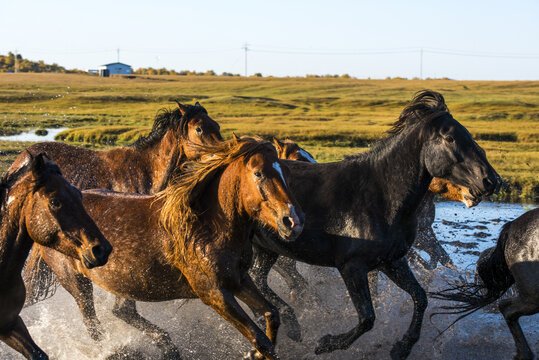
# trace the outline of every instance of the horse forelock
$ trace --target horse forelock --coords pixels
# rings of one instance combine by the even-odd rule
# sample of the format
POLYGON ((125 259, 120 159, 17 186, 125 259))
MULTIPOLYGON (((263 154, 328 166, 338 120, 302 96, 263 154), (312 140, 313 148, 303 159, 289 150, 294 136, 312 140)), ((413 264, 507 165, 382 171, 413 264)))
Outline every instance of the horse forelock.
POLYGON ((187 138, 187 125, 192 118, 200 113, 208 114, 207 113, 206 109, 200 105, 185 105, 188 109, 186 113, 183 116, 179 109, 173 109, 163 108, 158 111, 150 132, 147 136, 141 136, 134 142, 128 146, 133 147, 139 150, 147 148, 155 144, 161 140, 169 130, 179 129, 179 135, 183 138, 187 138))
POLYGON ((222 173, 227 166, 240 159, 246 159, 256 153, 264 151, 275 151, 271 143, 263 140, 251 138, 242 138, 244 139, 226 141, 214 146, 203 146, 201 160, 197 161, 187 161, 182 167, 181 175, 174 178, 164 191, 158 194, 159 198, 163 200, 160 217, 161 224, 171 238, 170 246, 166 250, 167 256, 171 262, 177 266, 181 264, 184 253, 190 241, 197 241, 197 237, 193 235, 193 228, 201 212, 205 210, 197 208, 198 201, 205 192, 207 187, 215 177, 222 173))

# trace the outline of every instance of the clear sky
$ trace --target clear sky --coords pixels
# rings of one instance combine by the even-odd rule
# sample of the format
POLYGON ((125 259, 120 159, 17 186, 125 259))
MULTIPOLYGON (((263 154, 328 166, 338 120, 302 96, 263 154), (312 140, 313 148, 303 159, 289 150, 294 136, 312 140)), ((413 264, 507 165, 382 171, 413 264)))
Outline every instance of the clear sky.
POLYGON ((181 1, 47 0, 0 0, 0 54, 18 50, 25 58, 54 62, 69 68, 89 69, 117 60, 116 48, 120 48, 120 61, 138 67, 164 67, 168 69, 244 73, 244 43, 249 43, 248 74, 260 72, 265 75, 348 74, 362 78, 380 78, 400 76, 411 78, 420 75, 420 49, 423 48, 423 77, 447 77, 457 79, 509 80, 539 80, 539 1, 477 1, 471 0, 431 1, 344 1, 340 0, 324 1, 265 1, 203 0, 181 1))

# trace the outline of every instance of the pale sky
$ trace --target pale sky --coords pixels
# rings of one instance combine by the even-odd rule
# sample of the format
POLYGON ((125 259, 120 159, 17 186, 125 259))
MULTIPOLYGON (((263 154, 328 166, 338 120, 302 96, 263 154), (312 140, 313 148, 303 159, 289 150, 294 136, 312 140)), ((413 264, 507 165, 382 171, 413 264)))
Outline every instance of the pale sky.
POLYGON ((132 1, 0 0, 0 54, 18 50, 25 58, 55 62, 68 68, 90 69, 117 60, 116 48, 120 48, 120 61, 138 67, 164 67, 168 69, 244 73, 244 42, 253 50, 248 52, 248 74, 260 72, 265 75, 288 76, 311 74, 348 74, 361 78, 416 77, 420 75, 420 49, 423 48, 423 77, 447 77, 456 79, 505 80, 539 80, 539 1, 459 1, 403 1, 293 1, 214 1, 210 0, 172 1, 132 1))

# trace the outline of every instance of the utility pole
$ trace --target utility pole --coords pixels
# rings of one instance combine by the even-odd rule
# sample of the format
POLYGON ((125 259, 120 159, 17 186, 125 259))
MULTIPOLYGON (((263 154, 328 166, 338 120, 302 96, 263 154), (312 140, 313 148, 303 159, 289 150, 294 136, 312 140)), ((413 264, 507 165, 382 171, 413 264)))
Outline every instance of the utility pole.
POLYGON ((245 56, 245 77, 247 77, 247 69, 248 69, 247 65, 247 61, 248 59, 247 54, 249 50, 248 46, 250 45, 246 43, 245 43, 243 48, 245 53, 244 58, 245 56))
POLYGON ((421 48, 420 51, 420 80, 424 79, 423 78, 423 48, 421 48))
POLYGON ((15 70, 14 68, 15 73, 18 73, 19 68, 18 59, 18 49, 16 49, 15 52, 15 70))
POLYGON ((121 49, 117 48, 117 61, 119 64, 120 60, 120 50, 121 49))

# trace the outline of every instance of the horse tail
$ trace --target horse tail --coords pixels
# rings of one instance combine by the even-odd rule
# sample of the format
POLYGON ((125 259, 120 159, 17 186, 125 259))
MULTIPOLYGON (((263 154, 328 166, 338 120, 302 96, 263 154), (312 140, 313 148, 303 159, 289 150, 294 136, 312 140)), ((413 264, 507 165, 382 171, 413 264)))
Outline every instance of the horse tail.
POLYGON ((432 298, 458 302, 458 304, 452 305, 442 306, 439 308, 446 311, 433 313, 430 317, 440 314, 461 314, 458 318, 451 323, 440 335, 461 319, 494 302, 500 298, 509 288, 514 283, 514 279, 508 268, 505 256, 505 249, 509 236, 510 221, 503 226, 496 246, 485 250, 481 254, 477 262, 477 271, 475 281, 471 282, 467 281, 464 277, 460 277, 460 281, 451 283, 449 288, 436 292, 430 292, 429 294, 432 298))
POLYGON ((24 307, 26 307, 51 297, 55 294, 59 284, 52 270, 42 258, 40 249, 34 246, 27 260, 22 274, 26 289, 26 299, 24 307))

